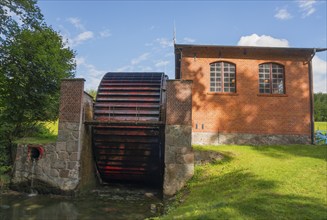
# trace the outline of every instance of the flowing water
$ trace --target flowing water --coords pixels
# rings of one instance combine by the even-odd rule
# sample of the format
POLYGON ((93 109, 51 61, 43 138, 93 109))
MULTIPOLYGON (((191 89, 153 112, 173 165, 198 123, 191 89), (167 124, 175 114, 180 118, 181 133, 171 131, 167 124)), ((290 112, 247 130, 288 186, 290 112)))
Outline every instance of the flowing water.
POLYGON ((61 220, 65 219, 74 220, 95 219, 93 220, 110 219, 136 219, 143 219, 160 215, 163 210, 163 205, 159 192, 143 189, 136 189, 118 186, 120 187, 102 187, 91 191, 87 194, 89 195, 69 197, 49 195, 39 195, 31 197, 27 194, 4 194, 0 195, 0 220, 46 219, 61 220))
POLYGON ((30 192, 29 196, 32 197, 30 196, 35 196, 37 195, 37 191, 34 188, 34 180, 35 168, 37 160, 36 159, 32 159, 31 175, 31 185, 30 192))

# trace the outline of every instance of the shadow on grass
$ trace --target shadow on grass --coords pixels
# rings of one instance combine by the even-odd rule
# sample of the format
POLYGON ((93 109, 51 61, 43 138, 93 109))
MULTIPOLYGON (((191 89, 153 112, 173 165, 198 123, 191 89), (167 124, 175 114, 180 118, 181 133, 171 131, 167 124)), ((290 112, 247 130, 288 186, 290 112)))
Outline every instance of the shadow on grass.
POLYGON ((183 219, 259 219, 322 219, 326 218, 327 210, 326 206, 320 200, 308 197, 289 194, 285 194, 277 193, 278 183, 273 181, 262 180, 247 170, 236 170, 214 178, 204 178, 197 184, 195 184, 189 200, 178 209, 179 214, 173 213, 175 217, 183 219))
POLYGON ((271 146, 251 146, 252 149, 257 151, 265 155, 270 156, 275 158, 286 159, 292 156, 308 157, 312 158, 321 159, 327 161, 327 146, 325 145, 273 145, 271 146))

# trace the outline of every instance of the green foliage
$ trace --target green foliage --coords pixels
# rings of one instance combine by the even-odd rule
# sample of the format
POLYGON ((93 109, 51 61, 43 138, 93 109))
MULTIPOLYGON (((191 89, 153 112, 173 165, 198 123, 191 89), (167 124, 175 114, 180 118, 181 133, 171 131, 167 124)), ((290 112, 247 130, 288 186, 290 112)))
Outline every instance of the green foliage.
POLYGON ((97 95, 97 91, 93 89, 90 89, 86 91, 87 93, 93 97, 93 100, 95 100, 97 95))
POLYGON ((327 94, 325 93, 316 93, 318 94, 314 94, 314 120, 316 121, 320 121, 327 122, 327 94))
POLYGON ((41 123, 44 125, 48 132, 48 134, 55 136, 59 135, 58 134, 58 124, 59 120, 58 119, 55 121, 45 122, 41 123))
POLYGON ((319 130, 322 131, 327 131, 327 122, 316 122, 314 123, 315 125, 315 131, 319 130))
POLYGON ((195 167, 195 175, 187 186, 189 193, 187 197, 177 208, 170 210, 168 214, 158 219, 325 219, 327 210, 326 191, 326 177, 327 155, 326 146, 298 145, 290 146, 223 146, 195 147, 196 150, 212 150, 221 152, 228 157, 220 163, 210 164, 195 167))
POLYGON ((16 33, 22 28, 33 30, 38 28, 42 24, 43 20, 43 16, 40 11, 39 7, 36 4, 38 0, 1 0, 0 15, 0 43, 4 41, 7 38, 12 36, 16 33), (19 22, 22 22, 21 26, 20 27, 19 22))
POLYGON ((6 122, 16 125, 14 132, 16 136, 22 132, 26 126, 39 121, 55 120, 58 116, 59 102, 59 90, 61 79, 66 78, 70 78, 74 76, 75 63, 74 59, 75 53, 65 46, 60 35, 48 27, 42 25, 42 29, 33 31, 25 29, 16 34, 13 39, 7 40, 4 45, 3 50, 5 55, 0 58, 1 65, 0 72, 0 102, 2 110, 2 116, 6 122))

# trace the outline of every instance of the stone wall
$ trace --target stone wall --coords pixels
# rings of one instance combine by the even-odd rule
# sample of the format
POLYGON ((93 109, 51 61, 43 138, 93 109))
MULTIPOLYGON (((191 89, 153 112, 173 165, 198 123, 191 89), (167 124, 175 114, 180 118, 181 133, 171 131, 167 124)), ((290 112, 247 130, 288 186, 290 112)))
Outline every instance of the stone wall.
POLYGON ((207 132, 192 132, 192 144, 197 145, 212 145, 231 144, 235 144, 242 145, 246 144, 257 145, 267 145, 288 144, 295 144, 293 143, 302 144, 311 144, 311 139, 309 135, 279 135, 247 134, 229 133, 207 132))
POLYGON ((14 172, 12 181, 13 185, 13 188, 18 188, 19 190, 23 190, 19 188, 31 184, 32 178, 35 183, 33 188, 38 191, 49 193, 53 193, 53 190, 64 191, 70 190, 75 188, 78 179, 77 158, 70 158, 67 152, 62 145, 58 147, 59 146, 54 143, 43 145, 32 145, 22 144, 18 145, 17 150, 15 163, 14 168, 14 172), (31 156, 29 152, 29 148, 39 148, 41 147, 44 151, 42 157, 35 161, 35 167, 33 172, 33 163, 31 156), (44 185, 46 187, 53 188, 46 192, 45 189, 41 189, 40 185, 44 185), (67 160, 72 159, 71 162, 67 160))
POLYGON ((194 153, 191 145, 192 123, 192 81, 176 80, 167 80, 166 101, 167 99, 166 108, 167 112, 166 115, 165 138, 165 165, 163 191, 164 195, 170 196, 173 195, 185 185, 186 181, 192 177, 194 173, 194 153))
MULTIPOLYGON (((32 157, 29 149, 35 148, 42 149, 42 156, 36 160, 33 178, 36 182, 39 181, 52 187, 64 192, 70 192, 75 190, 89 187, 95 183, 95 178, 93 168, 93 160, 91 144, 91 128, 84 126, 84 121, 92 118, 93 104, 93 98, 84 92, 84 79, 68 79, 62 81, 61 87, 60 106, 58 134, 57 143, 42 145, 18 145, 14 169, 13 184, 15 185, 26 182, 30 182, 32 177, 32 157)), ((35 186, 37 191, 37 186, 35 186)))

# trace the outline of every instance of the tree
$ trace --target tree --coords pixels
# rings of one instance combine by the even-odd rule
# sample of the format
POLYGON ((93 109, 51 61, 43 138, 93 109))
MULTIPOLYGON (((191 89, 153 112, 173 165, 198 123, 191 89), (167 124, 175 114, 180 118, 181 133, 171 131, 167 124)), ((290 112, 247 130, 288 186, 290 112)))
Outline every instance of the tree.
POLYGON ((90 96, 92 96, 95 101, 97 95, 97 91, 94 89, 90 89, 86 91, 90 96))
POLYGON ((8 36, 11 36, 18 32, 21 28, 33 30, 39 28, 43 22, 43 16, 39 8, 36 4, 38 0, 1 0, 0 15, 0 43, 4 41, 8 36))
POLYGON ((9 124, 14 125, 13 136, 18 136, 26 127, 38 121, 54 120, 58 117, 59 101, 59 89, 61 79, 74 77, 75 63, 75 53, 65 46, 60 35, 49 27, 43 25, 38 29, 34 30, 26 29, 21 30, 14 34, 12 38, 6 40, 2 49, 4 53, 0 56, 0 105, 2 120, 9 124))
POLYGON ((314 94, 314 120, 317 121, 327 121, 327 94, 325 93, 316 93, 318 94, 314 94))

